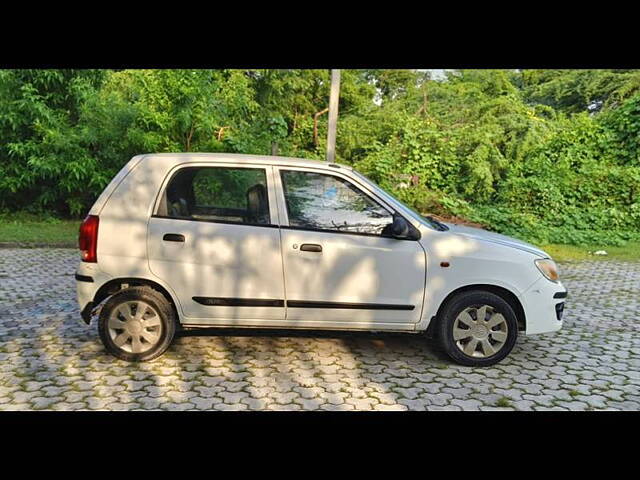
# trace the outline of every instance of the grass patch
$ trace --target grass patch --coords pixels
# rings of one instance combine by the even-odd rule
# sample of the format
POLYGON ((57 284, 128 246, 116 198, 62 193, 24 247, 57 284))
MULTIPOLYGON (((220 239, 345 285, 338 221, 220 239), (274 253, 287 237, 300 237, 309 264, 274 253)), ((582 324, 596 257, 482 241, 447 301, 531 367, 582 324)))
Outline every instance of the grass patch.
POLYGON ((502 397, 496 401, 495 406, 505 408, 512 407, 512 402, 509 398, 505 397, 502 397))
POLYGON ((604 247, 596 245, 580 246, 554 244, 541 246, 541 248, 551 255, 554 260, 560 261, 601 260, 636 261, 640 261, 640 242, 630 242, 623 246, 610 246, 604 247), (607 251, 607 255, 595 255, 592 253, 599 250, 607 251))
POLYGON ((575 390, 570 390, 568 393, 571 397, 575 397, 580 395, 580 392, 579 392, 575 390))
POLYGON ((23 213, 10 215, 0 214, 0 243, 16 244, 22 246, 40 245, 73 247, 77 246, 77 242, 80 220, 62 220, 50 217, 46 217, 23 213))

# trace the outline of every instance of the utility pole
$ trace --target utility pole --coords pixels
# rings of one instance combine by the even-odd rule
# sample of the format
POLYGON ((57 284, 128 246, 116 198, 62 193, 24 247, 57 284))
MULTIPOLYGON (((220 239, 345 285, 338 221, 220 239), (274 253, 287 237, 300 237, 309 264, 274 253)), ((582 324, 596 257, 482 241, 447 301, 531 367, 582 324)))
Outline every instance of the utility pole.
POLYGON ((333 163, 335 160, 335 155, 336 133, 339 101, 340 79, 340 70, 332 69, 331 72, 331 84, 329 110, 328 125, 326 162, 333 163))

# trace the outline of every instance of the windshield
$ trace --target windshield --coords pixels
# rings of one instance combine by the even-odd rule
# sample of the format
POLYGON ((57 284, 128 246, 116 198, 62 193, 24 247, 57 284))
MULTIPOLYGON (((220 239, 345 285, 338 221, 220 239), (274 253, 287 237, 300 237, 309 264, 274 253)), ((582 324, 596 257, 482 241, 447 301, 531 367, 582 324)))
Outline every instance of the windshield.
POLYGON ((399 204, 414 215, 416 219, 426 224, 432 228, 439 231, 448 230, 448 227, 444 224, 431 217, 422 215, 413 208, 407 205, 387 192, 380 186, 370 179, 356 170, 352 170, 357 176, 369 183, 377 187, 378 193, 388 201, 390 200, 399 204))

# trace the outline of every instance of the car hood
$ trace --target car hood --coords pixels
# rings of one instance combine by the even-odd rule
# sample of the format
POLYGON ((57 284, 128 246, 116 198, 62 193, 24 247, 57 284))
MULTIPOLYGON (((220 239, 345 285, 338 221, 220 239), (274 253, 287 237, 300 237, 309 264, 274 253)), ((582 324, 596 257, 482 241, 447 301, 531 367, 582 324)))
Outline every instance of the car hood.
POLYGON ((548 254, 539 248, 531 244, 515 238, 493 232, 490 232, 482 229, 443 222, 449 227, 449 232, 455 234, 480 240, 496 243, 518 249, 537 255, 544 257, 549 257, 548 254))

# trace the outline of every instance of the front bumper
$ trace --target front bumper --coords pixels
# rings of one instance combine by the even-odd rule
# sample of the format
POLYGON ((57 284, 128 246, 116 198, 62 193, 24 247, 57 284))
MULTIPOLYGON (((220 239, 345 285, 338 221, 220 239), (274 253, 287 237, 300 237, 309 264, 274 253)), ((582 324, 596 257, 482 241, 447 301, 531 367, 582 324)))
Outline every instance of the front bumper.
POLYGON ((551 332, 556 331, 562 328, 563 324, 564 303, 567 295, 567 291, 561 282, 554 283, 542 277, 526 290, 521 297, 521 301, 524 309, 526 320, 526 328, 525 332, 527 335, 551 332))

